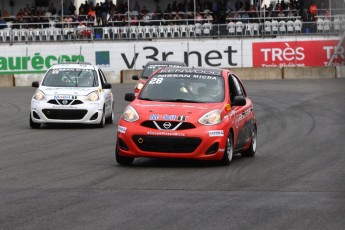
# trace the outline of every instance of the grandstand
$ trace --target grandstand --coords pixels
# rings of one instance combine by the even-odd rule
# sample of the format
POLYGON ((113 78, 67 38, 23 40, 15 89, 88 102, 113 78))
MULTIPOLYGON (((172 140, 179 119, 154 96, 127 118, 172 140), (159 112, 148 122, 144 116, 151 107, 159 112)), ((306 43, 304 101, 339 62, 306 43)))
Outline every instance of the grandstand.
MULTIPOLYGON (((342 34, 345 29, 345 9, 340 1, 331 0, 326 4, 319 0, 315 10, 308 9, 314 1, 270 1, 227 1, 216 7, 209 1, 198 1, 199 5, 191 1, 175 2, 171 6, 169 1, 161 1, 157 3, 140 6, 137 1, 129 2, 118 1, 117 5, 106 0, 86 5, 85 1, 73 1, 68 8, 65 2, 64 7, 52 9, 54 5, 41 3, 39 6, 22 3, 23 5, 10 6, 13 13, 18 8, 18 14, 5 15, 3 10, 0 21, 0 42, 11 43, 23 42, 66 41, 92 40, 94 41, 123 39, 128 40, 173 38, 178 39, 199 38, 206 37, 211 38, 268 37, 314 35, 322 35, 326 36, 342 34), (167 9, 162 12, 160 5, 167 9), (189 2, 183 6, 183 2, 189 2), (237 6, 237 2, 243 3, 237 6)), ((7 9, 3 5, 1 9, 7 9)))
MULTIPOLYGON (((174 11, 180 2, 188 2, 189 6, 194 5, 193 1, 180 1, 169 5, 169 1, 154 2, 150 5, 141 5, 140 9, 132 2, 118 1, 102 14, 92 7, 81 4, 76 7, 66 7, 62 10, 57 7, 54 11, 50 4, 46 6, 15 5, 11 11, 18 12, 16 16, 3 14, 0 20, 0 74, 9 74, 9 78, 14 74, 16 85, 20 85, 21 78, 24 83, 30 78, 39 78, 51 65, 64 61, 88 61, 104 67, 105 73, 113 83, 123 79, 122 71, 140 70, 147 61, 159 60, 183 61, 189 66, 201 66, 235 68, 257 68, 266 67, 279 69, 289 67, 310 67, 345 66, 344 54, 345 8, 339 1, 333 0, 327 5, 318 5, 309 9, 309 1, 290 1, 286 4, 271 3, 261 9, 262 1, 241 1, 253 3, 253 7, 243 5, 238 8, 235 1, 217 1, 224 3, 217 9, 211 4, 213 1, 199 1, 194 9, 174 11)), ((7 5, 0 8, 7 9, 7 5)))

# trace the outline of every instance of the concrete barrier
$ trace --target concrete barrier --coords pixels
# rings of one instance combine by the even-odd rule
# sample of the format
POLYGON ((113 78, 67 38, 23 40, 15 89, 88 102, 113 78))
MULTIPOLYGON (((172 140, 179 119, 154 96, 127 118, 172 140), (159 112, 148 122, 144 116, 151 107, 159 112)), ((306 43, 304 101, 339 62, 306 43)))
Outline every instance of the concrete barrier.
POLYGON ((41 80, 44 76, 44 74, 18 74, 14 75, 14 86, 31 86, 31 85, 33 81, 41 81, 41 80))
POLYGON ((337 66, 336 69, 336 77, 339 78, 345 78, 345 66, 337 66))
POLYGON ((258 68, 254 68, 247 67, 243 68, 229 68, 234 71, 237 76, 242 80, 265 80, 282 79, 282 68, 278 67, 258 68))
POLYGON ((132 76, 134 75, 138 75, 143 71, 141 70, 122 70, 121 73, 121 83, 133 83, 137 82, 136 80, 132 80, 132 76))
MULTIPOLYGON (((243 68, 231 68, 241 80, 250 80, 291 79, 314 78, 345 78, 345 66, 333 66, 329 67, 282 67, 254 68, 247 67, 243 68)), ((16 74, 14 75, 0 75, 0 87, 21 86, 30 86, 33 81, 40 81, 45 74, 16 74)), ((142 72, 141 68, 140 70, 122 70, 120 74, 117 74, 113 71, 103 71, 108 81, 109 82, 114 84, 119 83, 134 83, 138 81, 132 80, 132 75, 138 75, 142 72)))
POLYGON ((283 79, 291 79, 310 78, 335 78, 336 76, 336 68, 332 66, 328 67, 284 67, 283 70, 283 79))
POLYGON ((0 87, 9 87, 14 86, 14 76, 11 74, 7 75, 8 74, 4 75, 0 75, 0 87))
POLYGON ((109 83, 121 83, 121 81, 120 74, 118 74, 114 71, 103 70, 103 72, 106 78, 109 83))

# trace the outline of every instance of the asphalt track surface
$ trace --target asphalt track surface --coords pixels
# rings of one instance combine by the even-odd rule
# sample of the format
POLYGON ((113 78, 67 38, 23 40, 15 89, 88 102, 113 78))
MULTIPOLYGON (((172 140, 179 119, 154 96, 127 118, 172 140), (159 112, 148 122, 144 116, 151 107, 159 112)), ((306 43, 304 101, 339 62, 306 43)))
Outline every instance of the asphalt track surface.
POLYGON ((117 121, 127 103, 124 99, 124 93, 132 90, 133 84, 117 84, 112 86, 116 101, 116 122, 101 129, 84 126, 44 126, 38 130, 29 129, 29 113, 30 101, 35 89, 30 87, 0 88, 0 229, 166 229, 323 229, 345 229, 345 79, 304 80, 282 80, 244 81, 247 91, 254 102, 258 125, 258 150, 255 158, 243 158, 239 155, 234 158, 230 166, 220 166, 211 162, 150 159, 145 158, 137 159, 130 168, 115 164, 114 155, 117 121))

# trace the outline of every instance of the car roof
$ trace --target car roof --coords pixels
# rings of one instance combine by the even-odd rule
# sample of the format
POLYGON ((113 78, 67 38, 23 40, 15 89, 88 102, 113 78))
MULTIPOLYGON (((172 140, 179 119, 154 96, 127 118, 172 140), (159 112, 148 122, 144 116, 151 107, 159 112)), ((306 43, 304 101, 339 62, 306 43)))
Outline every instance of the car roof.
POLYGON ((181 66, 185 66, 187 65, 183 62, 173 61, 151 61, 147 62, 145 66, 152 65, 174 65, 181 66))
POLYGON ((95 66, 90 63, 86 62, 68 62, 64 63, 54 64, 55 65, 51 66, 51 69, 55 69, 68 68, 75 68, 88 69, 92 69, 92 70, 96 68, 95 66))

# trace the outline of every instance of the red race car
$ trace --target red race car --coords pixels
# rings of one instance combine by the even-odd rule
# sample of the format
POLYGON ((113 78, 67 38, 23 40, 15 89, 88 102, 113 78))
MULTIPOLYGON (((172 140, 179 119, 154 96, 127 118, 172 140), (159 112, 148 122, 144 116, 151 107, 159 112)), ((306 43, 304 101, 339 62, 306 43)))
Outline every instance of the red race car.
POLYGON ((229 165, 235 152, 245 157, 253 157, 256 151, 257 135, 257 126, 252 102, 249 98, 242 83, 232 71, 223 69, 174 67, 168 67, 158 71, 148 79, 137 97, 132 93, 127 93, 124 99, 131 102, 125 109, 118 123, 117 140, 115 152, 116 161, 121 165, 131 165, 136 157, 162 158, 179 158, 205 160, 216 160, 225 165, 229 165))

